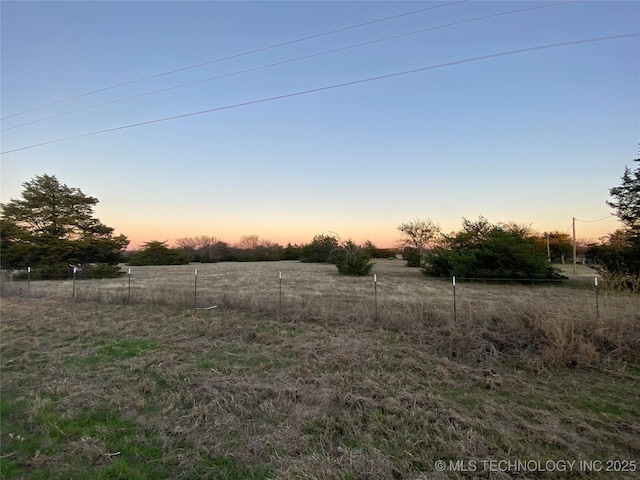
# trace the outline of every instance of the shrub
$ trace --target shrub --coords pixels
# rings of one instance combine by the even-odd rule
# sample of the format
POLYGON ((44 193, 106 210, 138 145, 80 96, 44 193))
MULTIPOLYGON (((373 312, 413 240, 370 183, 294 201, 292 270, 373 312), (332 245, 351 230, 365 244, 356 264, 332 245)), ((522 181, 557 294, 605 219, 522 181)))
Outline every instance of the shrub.
POLYGON ((373 264, 370 260, 370 255, 363 249, 359 247, 352 241, 348 240, 342 244, 341 248, 337 249, 332 255, 334 263, 337 267, 340 274, 348 275, 363 276, 368 275, 372 268, 373 264))
POLYGON ((403 251, 403 260, 407 261, 406 266, 409 267, 420 267, 422 260, 422 256, 419 249, 411 247, 406 247, 403 251))
POLYGON ((436 276, 452 276, 472 278, 534 279, 558 279, 563 278, 559 271, 548 263, 546 253, 540 249, 539 244, 526 228, 515 225, 493 225, 481 217, 476 223, 464 219, 463 230, 451 236, 445 236, 442 246, 436 248, 426 254, 422 270, 425 275, 436 276))
POLYGON ((166 242, 154 241, 144 243, 144 248, 137 252, 132 253, 127 264, 136 266, 151 265, 173 265, 188 264, 188 259, 178 250, 169 248, 166 242))
POLYGON ((314 237, 311 243, 303 246, 300 252, 300 261, 310 263, 332 263, 331 255, 339 246, 338 239, 334 236, 318 234, 314 237))

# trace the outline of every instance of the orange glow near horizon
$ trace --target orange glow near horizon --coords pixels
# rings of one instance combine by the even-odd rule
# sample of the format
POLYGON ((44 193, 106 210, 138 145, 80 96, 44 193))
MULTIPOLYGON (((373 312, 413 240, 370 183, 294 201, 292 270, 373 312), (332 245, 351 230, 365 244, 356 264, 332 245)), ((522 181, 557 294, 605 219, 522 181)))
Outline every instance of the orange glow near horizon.
MULTIPOLYGON (((246 229, 222 228, 209 231, 205 228, 195 227, 184 229, 174 225, 122 225, 122 228, 116 228, 116 234, 124 234, 131 241, 127 250, 136 250, 142 248, 143 244, 150 241, 166 241, 171 246, 175 246, 176 239, 186 237, 194 237, 202 235, 214 236, 220 240, 232 245, 237 244, 244 235, 257 235, 262 239, 271 241, 286 247, 287 243, 302 245, 310 242, 315 235, 338 233, 344 240, 351 239, 358 243, 363 243, 368 239, 381 248, 392 248, 397 246, 401 235, 395 228, 383 227, 375 229, 371 228, 367 233, 363 229, 353 228, 349 233, 346 228, 338 232, 332 229, 290 228, 246 229)), ((576 222, 576 236, 578 240, 589 243, 595 243, 621 226, 614 217, 599 223, 588 223, 576 222)), ((544 230, 533 226, 535 231, 542 233, 546 231, 559 231, 572 235, 571 229, 565 229, 572 224, 570 222, 561 228, 551 227, 544 230)), ((453 228, 442 228, 443 233, 450 233, 461 229, 459 225, 453 228)))

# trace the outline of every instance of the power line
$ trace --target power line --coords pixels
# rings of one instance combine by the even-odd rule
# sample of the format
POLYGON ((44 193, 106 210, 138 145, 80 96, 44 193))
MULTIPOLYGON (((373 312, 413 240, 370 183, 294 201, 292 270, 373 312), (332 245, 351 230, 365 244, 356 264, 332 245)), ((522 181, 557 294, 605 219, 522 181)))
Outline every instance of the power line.
POLYGON ((609 216, 596 220, 581 220, 576 218, 575 221, 586 223, 593 223, 603 221, 612 217, 614 217, 614 215, 609 215, 609 216))
POLYGON ((284 42, 216 59, 148 76, 102 88, 63 99, 36 107, 1 118, 0 120, 11 118, 48 107, 105 91, 149 80, 220 62, 245 56, 301 42, 350 30, 398 18, 452 5, 466 2, 468 0, 456 0, 451 2, 435 6, 428 7, 387 17, 349 26, 326 32, 284 42))
POLYGON ((64 112, 27 122, 0 130, 0 132, 8 131, 32 124, 91 109, 138 98, 211 81, 295 62, 360 47, 430 31, 473 22, 508 15, 546 8, 555 7, 568 4, 582 2, 585 0, 570 0, 551 4, 526 8, 482 16, 431 27, 409 32, 386 37, 330 50, 251 68, 225 74, 195 81, 146 92, 88 106, 64 112))
POLYGON ((2 155, 64 141, 86 137, 119 130, 184 118, 224 110, 262 103, 334 89, 401 76, 457 65, 540 50, 589 43, 640 36, 639 32, 599 37, 542 45, 492 54, 434 65, 388 74, 321 87, 250 101, 183 114, 146 121, 87 133, 53 140, 6 151, 0 153, 2 155))

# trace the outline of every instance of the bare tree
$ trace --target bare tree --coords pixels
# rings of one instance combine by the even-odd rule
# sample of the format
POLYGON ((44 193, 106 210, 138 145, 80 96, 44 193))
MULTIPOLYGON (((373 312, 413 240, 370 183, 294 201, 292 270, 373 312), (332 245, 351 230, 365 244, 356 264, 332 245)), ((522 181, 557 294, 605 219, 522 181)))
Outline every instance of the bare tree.
POLYGON ((218 238, 214 236, 202 235, 195 237, 197 244, 197 248, 208 257, 213 257, 215 249, 215 245, 219 242, 218 238))
POLYGON ((177 245, 178 249, 184 252, 188 262, 192 262, 193 255, 198 245, 196 238, 190 237, 183 237, 175 240, 175 244, 177 245))
POLYGON ((436 224, 429 218, 422 220, 416 217, 416 219, 403 223, 397 227, 402 234, 400 241, 402 246, 410 248, 415 252, 409 260, 408 266, 419 266, 422 255, 424 251, 427 247, 435 242, 440 234, 440 226, 436 224))
POLYGON ((237 247, 242 249, 249 250, 254 250, 261 245, 262 241, 259 236, 254 234, 254 235, 243 235, 237 245, 237 247))
POLYGON ((177 238, 175 241, 176 246, 181 249, 195 250, 198 245, 197 239, 192 237, 181 237, 183 238, 177 238))

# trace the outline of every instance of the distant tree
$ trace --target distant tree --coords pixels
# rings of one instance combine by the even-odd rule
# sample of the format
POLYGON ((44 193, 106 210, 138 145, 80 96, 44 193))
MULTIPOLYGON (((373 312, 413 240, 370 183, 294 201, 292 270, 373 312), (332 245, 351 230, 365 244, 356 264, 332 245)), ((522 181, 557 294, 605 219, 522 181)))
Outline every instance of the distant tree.
POLYGON ((613 232, 605 236, 600 239, 602 244, 607 244, 619 249, 628 248, 631 244, 630 239, 627 231, 623 229, 618 229, 613 232))
POLYGON ((639 163, 634 171, 626 167, 623 175, 621 178, 622 182, 619 186, 611 188, 609 192, 613 200, 606 203, 615 210, 615 215, 621 220, 632 243, 640 243, 640 158, 632 160, 639 163))
POLYGON ((136 266, 151 265, 178 265, 188 263, 182 253, 177 249, 169 248, 167 241, 157 241, 144 242, 143 247, 140 251, 135 252, 130 256, 128 264, 136 266))
POLYGON ((235 261, 239 261, 241 254, 241 250, 235 247, 230 246, 229 244, 223 241, 218 241, 210 247, 210 256, 201 255, 201 262, 235 261))
POLYGON ((282 260, 299 260, 302 248, 296 244, 293 245, 289 242, 283 250, 282 255, 282 260))
POLYGON ((300 253, 300 261, 310 263, 332 263, 331 255, 339 247, 339 241, 335 236, 318 234, 314 237, 311 243, 303 246, 300 253))
POLYGON ((395 254, 396 254, 394 249, 383 248, 379 248, 374 245, 370 240, 366 240, 364 244, 363 244, 361 248, 370 255, 371 258, 395 258, 395 254))
POLYGON ((103 224, 93 216, 93 209, 98 202, 96 198, 85 195, 79 188, 71 188, 60 182, 56 177, 44 174, 22 184, 24 188, 20 199, 14 199, 1 206, 2 212, 0 219, 2 266, 14 268, 31 266, 43 275, 57 275, 66 273, 70 264, 86 264, 83 273, 87 276, 115 276, 121 274, 117 264, 122 258, 122 253, 130 241, 123 235, 114 235, 114 229, 103 224))
POLYGON ((200 235, 195 238, 197 245, 197 253, 200 258, 205 257, 210 259, 215 257, 215 246, 219 241, 217 237, 213 236, 204 235, 200 235))
POLYGON ((540 243, 528 228, 512 224, 491 224, 485 218, 481 217, 475 222, 464 219, 462 230, 449 236, 445 236, 442 245, 427 253, 422 270, 424 274, 431 276, 478 278, 533 279, 550 279, 561 278, 560 272, 549 264, 546 253, 541 247, 540 243))
POLYGON ((620 283, 632 289, 640 289, 640 157, 633 160, 639 164, 634 171, 626 167, 619 186, 611 188, 609 192, 613 200, 607 201, 608 205, 614 209, 614 213, 624 225, 623 230, 615 232, 600 245, 592 245, 587 254, 596 261, 600 270, 605 274, 611 277, 618 277, 620 283))
POLYGON ((276 261, 281 260, 283 253, 283 247, 275 242, 262 239, 258 246, 253 250, 256 261, 276 261))
MULTIPOLYGON (((573 248, 571 236, 569 234, 556 231, 548 233, 549 249, 551 261, 560 262, 564 264, 566 257, 572 255, 572 250, 573 248)), ((546 241, 546 236, 544 240, 546 241)))
POLYGON ((434 243, 439 237, 441 228, 430 219, 422 220, 417 218, 397 226, 402 235, 400 242, 403 247, 405 247, 407 266, 412 267, 419 267, 421 262, 422 256, 426 248, 434 243))
POLYGON ((175 242, 179 251, 182 252, 186 259, 187 263, 194 261, 196 249, 198 248, 198 242, 197 238, 191 237, 183 237, 175 240, 175 242))
POLYGON ((237 245, 239 255, 238 260, 245 261, 276 261, 281 259, 282 255, 282 247, 278 244, 265 239, 260 239, 258 235, 249 235, 245 236, 242 236, 237 245))
POLYGON ((334 252, 332 257, 334 262, 337 267, 340 274, 362 276, 368 275, 374 263, 370 261, 371 257, 365 249, 358 246, 351 239, 341 243, 339 247, 334 252))
POLYGON ((238 248, 246 250, 254 250, 260 245, 261 241, 258 235, 253 234, 253 235, 243 235, 237 245, 238 248))
MULTIPOLYGON (((640 272, 640 250, 631 239, 627 231, 621 229, 608 236, 602 238, 600 244, 590 245, 586 255, 596 264, 596 268, 604 274, 608 276, 625 277, 630 277, 630 284, 637 284, 640 280, 640 276, 635 272, 640 272)), ((624 282, 623 278, 618 279, 624 282)))

